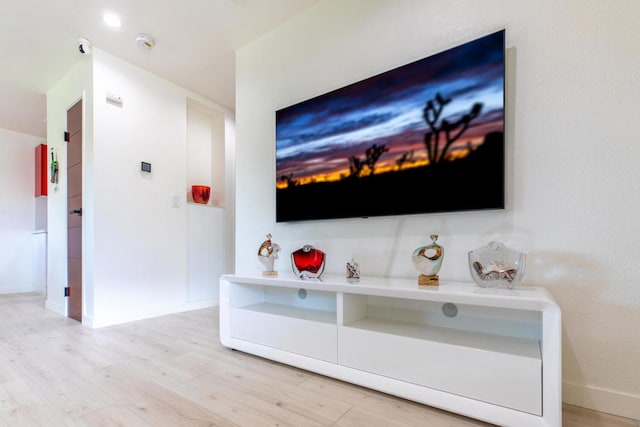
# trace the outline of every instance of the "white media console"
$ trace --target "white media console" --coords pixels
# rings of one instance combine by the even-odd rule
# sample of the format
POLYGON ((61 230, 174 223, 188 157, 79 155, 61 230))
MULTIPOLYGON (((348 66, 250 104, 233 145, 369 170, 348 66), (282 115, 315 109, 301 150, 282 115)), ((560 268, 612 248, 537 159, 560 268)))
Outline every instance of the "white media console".
POLYGON ((220 339, 224 346, 489 422, 506 426, 561 426, 561 311, 549 294, 542 288, 524 287, 511 290, 481 288, 472 283, 441 282, 439 287, 426 290, 417 288, 417 280, 382 278, 363 278, 354 285, 339 277, 322 276, 322 280, 301 280, 293 276, 274 278, 258 276, 223 275, 220 280, 220 339))

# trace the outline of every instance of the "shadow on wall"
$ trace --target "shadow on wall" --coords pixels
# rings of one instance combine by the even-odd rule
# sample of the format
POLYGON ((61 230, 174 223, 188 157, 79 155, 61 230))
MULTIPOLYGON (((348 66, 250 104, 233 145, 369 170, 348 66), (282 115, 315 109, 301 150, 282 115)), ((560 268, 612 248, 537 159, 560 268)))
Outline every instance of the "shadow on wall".
POLYGON ((590 259, 578 254, 558 252, 531 252, 527 254, 527 272, 528 280, 538 286, 542 286, 551 290, 570 287, 574 291, 578 289, 590 287, 593 283, 601 283, 604 278, 603 266, 597 260, 590 259))
POLYGON ((625 297, 625 293, 621 286, 619 274, 611 270, 604 260, 597 259, 574 253, 558 252, 532 252, 527 255, 527 276, 529 284, 544 287, 554 296, 562 311, 563 367, 563 378, 564 382, 587 386, 608 388, 610 379, 610 370, 614 367, 633 359, 635 332, 627 328, 619 328, 625 324, 637 324, 640 318, 638 309, 630 299, 625 297))

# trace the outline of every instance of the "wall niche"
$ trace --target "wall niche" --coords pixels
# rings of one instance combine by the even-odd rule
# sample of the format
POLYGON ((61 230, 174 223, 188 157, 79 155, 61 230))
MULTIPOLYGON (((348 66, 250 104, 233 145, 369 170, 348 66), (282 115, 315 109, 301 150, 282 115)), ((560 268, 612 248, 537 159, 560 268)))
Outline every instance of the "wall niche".
POLYGON ((194 203, 192 192, 192 185, 203 185, 211 187, 211 194, 207 205, 224 208, 226 204, 225 189, 225 117, 223 113, 208 107, 192 99, 187 99, 187 184, 186 195, 188 203, 194 203))
POLYGON ((227 242, 226 229, 228 217, 227 206, 228 195, 225 194, 225 114, 191 99, 187 99, 187 170, 186 191, 187 213, 188 259, 187 302, 192 303, 217 299, 218 295, 218 277, 225 272, 227 263, 226 246, 227 242), (211 187, 210 198, 206 204, 193 202, 192 185, 203 185, 211 187))

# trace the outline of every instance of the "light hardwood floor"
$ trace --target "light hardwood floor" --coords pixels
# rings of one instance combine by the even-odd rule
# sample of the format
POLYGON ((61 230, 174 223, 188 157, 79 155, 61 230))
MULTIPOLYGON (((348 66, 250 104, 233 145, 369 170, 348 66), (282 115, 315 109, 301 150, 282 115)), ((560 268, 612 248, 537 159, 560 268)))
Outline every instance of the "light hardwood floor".
MULTIPOLYGON (((218 342, 218 308, 193 311, 94 330, 45 310, 42 296, 35 294, 0 295, 0 426, 323 426, 480 426, 488 424, 224 348, 218 342)), ((565 405, 563 413, 565 426, 613 426, 640 427, 640 422, 565 405)))

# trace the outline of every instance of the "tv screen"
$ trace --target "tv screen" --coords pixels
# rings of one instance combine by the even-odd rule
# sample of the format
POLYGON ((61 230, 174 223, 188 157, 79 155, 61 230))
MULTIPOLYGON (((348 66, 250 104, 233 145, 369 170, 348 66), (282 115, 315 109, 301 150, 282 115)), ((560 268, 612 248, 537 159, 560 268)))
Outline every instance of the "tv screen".
POLYGON ((276 111, 276 222, 499 209, 504 208, 504 112, 505 34, 503 30, 453 48, 285 108, 276 111))

